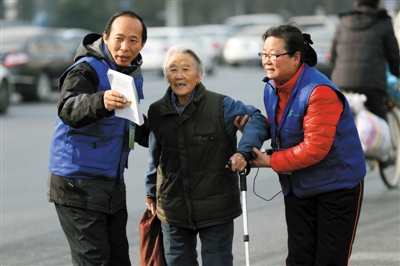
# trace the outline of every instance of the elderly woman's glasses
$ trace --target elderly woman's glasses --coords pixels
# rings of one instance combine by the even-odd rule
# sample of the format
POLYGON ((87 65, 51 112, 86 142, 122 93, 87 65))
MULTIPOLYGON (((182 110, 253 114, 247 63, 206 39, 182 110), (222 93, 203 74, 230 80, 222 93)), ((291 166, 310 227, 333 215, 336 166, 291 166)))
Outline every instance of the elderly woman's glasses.
POLYGON ((281 56, 291 54, 288 52, 280 54, 270 54, 260 53, 262 52, 258 53, 258 57, 259 57, 263 60, 271 59, 269 60, 273 61, 277 59, 277 58, 281 56))

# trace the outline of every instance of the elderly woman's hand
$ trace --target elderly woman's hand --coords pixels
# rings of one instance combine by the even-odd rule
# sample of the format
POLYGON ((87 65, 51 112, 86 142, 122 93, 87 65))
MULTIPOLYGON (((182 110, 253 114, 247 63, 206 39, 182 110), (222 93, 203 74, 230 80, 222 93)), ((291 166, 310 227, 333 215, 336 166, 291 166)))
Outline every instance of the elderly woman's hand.
POLYGON ((146 197, 146 205, 147 207, 151 212, 153 215, 156 210, 156 203, 155 198, 154 198, 147 196, 146 197))
POLYGON ((230 159, 231 165, 226 165, 225 168, 231 168, 232 171, 237 171, 241 172, 244 171, 247 165, 246 159, 244 157, 241 153, 234 153, 236 154, 232 155, 230 159))

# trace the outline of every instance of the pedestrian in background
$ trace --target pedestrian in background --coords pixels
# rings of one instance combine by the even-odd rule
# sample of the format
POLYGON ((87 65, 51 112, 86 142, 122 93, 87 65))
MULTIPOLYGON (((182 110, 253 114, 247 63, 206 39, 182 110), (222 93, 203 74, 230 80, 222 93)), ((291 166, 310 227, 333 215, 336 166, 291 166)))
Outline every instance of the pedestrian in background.
POLYGON ((266 119, 255 107, 246 105, 227 96, 207 90, 201 80, 204 74, 204 68, 201 60, 194 51, 186 47, 173 46, 167 53, 163 68, 164 76, 168 79, 169 86, 164 96, 159 100, 150 105, 148 113, 150 130, 149 143, 149 168, 145 175, 146 203, 153 213, 157 210, 157 215, 161 222, 166 262, 171 266, 198 265, 196 247, 198 234, 201 241, 201 255, 203 265, 228 266, 233 264, 232 246, 234 231, 234 219, 241 214, 240 195, 236 170, 243 171, 250 157, 252 147, 261 147, 266 138, 267 126, 266 119), (236 116, 252 117, 244 129, 238 148, 236 135, 237 129, 233 123, 236 116), (232 163, 232 170, 226 165, 230 159, 232 163))
MULTIPOLYGON (((272 155, 262 153, 256 148, 252 149, 258 157, 253 161, 254 167, 270 167, 278 174, 284 196, 285 210, 288 238, 288 254, 285 265, 348 265, 359 217, 363 195, 363 180, 366 174, 366 166, 363 152, 350 107, 345 97, 334 84, 314 67, 317 62, 316 52, 312 47, 311 35, 304 34, 294 25, 281 25, 268 29, 262 36, 264 43, 263 50, 259 55, 266 73, 264 95, 264 102, 269 123, 269 134, 271 139, 272 155)), ((241 129, 245 121, 234 124, 241 129)))
POLYGON ((60 96, 57 104, 58 114, 51 144, 49 169, 48 194, 49 201, 54 203, 61 225, 70 246, 73 265, 110 265, 123 266, 130 265, 128 240, 126 234, 127 215, 126 196, 126 189, 124 181, 124 169, 128 167, 128 156, 133 146, 133 139, 141 145, 148 146, 145 125, 140 127, 125 119, 114 116, 114 110, 126 108, 127 102, 121 94, 111 89, 107 76, 107 70, 112 69, 133 77, 139 98, 143 99, 143 79, 140 67, 142 63, 140 52, 144 46, 147 38, 147 29, 141 18, 132 11, 124 11, 115 14, 110 18, 102 35, 93 33, 84 38, 75 55, 75 62, 60 78, 60 96))
POLYGON ((400 64, 400 59, 399 46, 394 31, 391 19, 386 10, 380 9, 379 0, 359 0, 354 2, 355 9, 345 13, 340 14, 340 21, 337 26, 335 34, 332 42, 331 53, 331 60, 333 67, 331 79, 342 91, 358 93, 366 95, 367 100, 364 104, 369 111, 387 121, 386 115, 385 102, 387 95, 386 70, 387 63, 391 73, 399 78, 400 64))

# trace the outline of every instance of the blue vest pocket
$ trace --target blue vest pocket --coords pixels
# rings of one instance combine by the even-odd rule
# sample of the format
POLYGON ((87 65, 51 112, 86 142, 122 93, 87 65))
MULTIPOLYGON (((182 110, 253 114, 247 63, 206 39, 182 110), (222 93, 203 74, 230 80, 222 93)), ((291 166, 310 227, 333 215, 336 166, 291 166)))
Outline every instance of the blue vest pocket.
POLYGON ((73 151, 72 156, 72 163, 76 165, 89 167, 101 169, 109 169, 111 161, 108 157, 109 154, 111 154, 112 147, 109 147, 112 145, 108 145, 106 141, 101 141, 97 138, 79 138, 77 137, 73 143, 74 148, 71 150, 73 151))

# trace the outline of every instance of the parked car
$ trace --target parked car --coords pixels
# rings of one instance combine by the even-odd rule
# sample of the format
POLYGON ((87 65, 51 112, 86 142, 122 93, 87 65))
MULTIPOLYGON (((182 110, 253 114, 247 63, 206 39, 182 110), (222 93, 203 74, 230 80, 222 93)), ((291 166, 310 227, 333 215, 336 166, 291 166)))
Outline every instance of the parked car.
POLYGON ((273 25, 257 25, 255 26, 249 26, 241 30, 235 35, 229 38, 226 42, 223 51, 223 58, 226 63, 233 66, 238 66, 244 64, 261 64, 261 59, 256 55, 263 50, 263 43, 262 36, 268 28, 269 28, 273 25))
POLYGON ((337 15, 305 15, 303 16, 294 16, 288 19, 286 23, 290 23, 294 22, 296 26, 297 26, 302 30, 304 31, 311 27, 327 27, 327 28, 331 27, 335 28, 340 19, 337 15))
POLYGON ((313 42, 312 46, 316 52, 318 61, 315 67, 329 78, 331 74, 332 70, 332 65, 330 60, 331 58, 331 46, 335 31, 335 28, 331 27, 326 27, 323 26, 319 27, 312 27, 308 28, 305 32, 310 34, 311 38, 313 42))
POLYGON ((249 26, 264 25, 277 25, 285 23, 284 17, 279 14, 273 13, 259 13, 257 14, 253 14, 233 16, 227 18, 224 23, 226 25, 228 34, 229 37, 236 34, 244 28, 249 26))
POLYGON ((74 56, 79 45, 87 34, 92 33, 89 30, 81 28, 61 28, 57 29, 58 34, 65 40, 65 44, 67 45, 67 48, 71 53, 74 56))
POLYGON ((211 52, 213 60, 217 65, 223 62, 222 54, 223 48, 227 39, 227 29, 225 25, 221 24, 205 24, 207 25, 188 26, 187 29, 191 31, 195 35, 202 39, 207 49, 211 52))
POLYGON ((24 100, 30 100, 47 101, 51 96, 51 92, 57 90, 58 80, 61 74, 71 65, 73 56, 69 49, 66 41, 58 34, 56 29, 32 26, 21 26, 2 29, 1 48, 1 59, 2 65, 12 73, 15 80, 15 88, 16 92, 20 93, 24 100))
POLYGON ((13 92, 14 92, 14 81, 13 77, 11 73, 8 69, 1 65, 0 68, 0 113, 5 113, 7 109, 10 104, 11 97, 13 92))
POLYGON ((30 21, 24 20, 16 20, 4 19, 0 19, 0 27, 1 29, 10 27, 25 26, 29 26, 34 24, 30 21))
POLYGON ((164 61, 167 50, 174 45, 185 45, 193 49, 200 57, 203 63, 206 73, 213 74, 215 63, 213 60, 212 52, 208 50, 203 40, 194 34, 190 29, 183 27, 149 27, 147 30, 148 37, 145 45, 141 52, 143 59, 142 70, 147 71, 156 71, 162 75, 162 65, 164 61))

